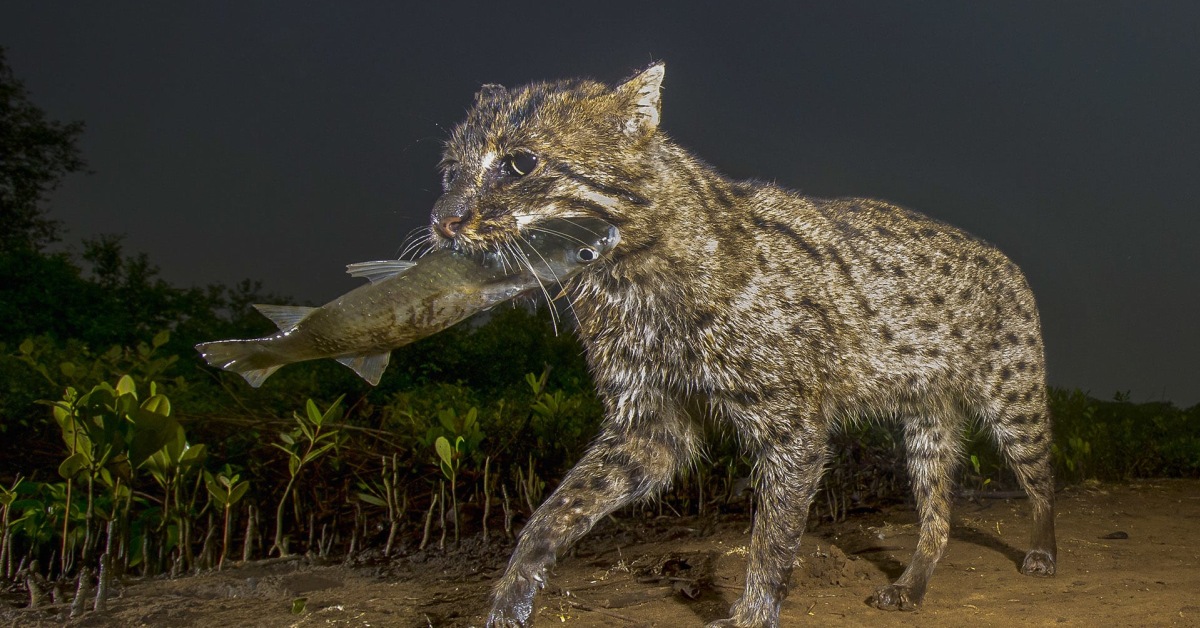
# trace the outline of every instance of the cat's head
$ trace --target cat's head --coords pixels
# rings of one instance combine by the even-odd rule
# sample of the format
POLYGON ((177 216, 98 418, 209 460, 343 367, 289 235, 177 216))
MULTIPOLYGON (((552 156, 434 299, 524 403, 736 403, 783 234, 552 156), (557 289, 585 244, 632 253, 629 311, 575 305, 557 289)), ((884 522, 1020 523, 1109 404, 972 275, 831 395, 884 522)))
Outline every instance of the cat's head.
POLYGON ((660 91, 665 67, 660 62, 614 88, 595 81, 576 80, 531 84, 510 90, 498 85, 484 85, 464 121, 454 128, 446 145, 441 164, 443 191, 431 214, 431 230, 438 245, 472 249, 491 248, 514 239, 547 218, 591 216, 621 226, 630 214, 648 203, 638 184, 646 179, 645 149, 659 131, 660 91))

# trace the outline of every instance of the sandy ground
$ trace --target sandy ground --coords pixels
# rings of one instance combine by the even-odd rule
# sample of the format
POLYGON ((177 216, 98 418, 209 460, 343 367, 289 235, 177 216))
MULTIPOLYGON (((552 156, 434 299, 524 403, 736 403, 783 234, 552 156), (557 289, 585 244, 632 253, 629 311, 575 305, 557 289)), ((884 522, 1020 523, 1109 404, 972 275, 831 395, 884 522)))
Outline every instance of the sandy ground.
MULTIPOLYGON (((1063 490, 1058 501, 1059 570, 1055 578, 1027 578, 1016 571, 1029 534, 1023 499, 963 501, 956 505, 953 538, 921 608, 913 613, 881 612, 864 604, 873 589, 899 573, 916 543, 915 513, 905 506, 854 517, 841 524, 818 526, 806 536, 791 593, 782 610, 782 626, 1200 626, 1200 480, 1161 480, 1119 485, 1093 485, 1063 490)), ((0 610, 0 625, 29 626, 401 626, 482 626, 489 585, 504 563, 511 542, 503 541, 446 555, 438 552, 369 564, 321 564, 302 559, 255 564, 171 580, 126 581, 106 612, 66 621, 63 607, 0 610)), ((743 579, 746 518, 697 519, 664 518, 643 522, 605 520, 571 555, 561 560, 546 591, 538 599, 537 626, 697 626, 722 616, 739 593, 743 579)))

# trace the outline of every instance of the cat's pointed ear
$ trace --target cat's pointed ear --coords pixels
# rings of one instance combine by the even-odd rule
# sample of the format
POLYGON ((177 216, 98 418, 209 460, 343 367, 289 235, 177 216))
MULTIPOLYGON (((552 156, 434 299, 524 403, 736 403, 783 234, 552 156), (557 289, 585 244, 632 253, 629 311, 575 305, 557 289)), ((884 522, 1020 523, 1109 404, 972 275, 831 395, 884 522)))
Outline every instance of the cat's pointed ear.
POLYGON ((476 94, 475 99, 477 104, 480 104, 491 101, 506 94, 507 90, 503 85, 497 84, 484 84, 476 94))
POLYGON ((658 62, 622 84, 616 90, 622 100, 625 111, 624 131, 632 137, 647 136, 653 133, 659 126, 661 106, 661 86, 665 71, 665 63, 658 62))

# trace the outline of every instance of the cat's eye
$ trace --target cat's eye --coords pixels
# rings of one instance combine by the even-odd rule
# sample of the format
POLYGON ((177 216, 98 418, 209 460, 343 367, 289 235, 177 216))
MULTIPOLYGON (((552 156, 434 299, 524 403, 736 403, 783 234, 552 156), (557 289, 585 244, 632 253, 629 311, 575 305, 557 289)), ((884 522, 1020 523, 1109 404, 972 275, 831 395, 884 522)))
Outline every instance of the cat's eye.
POLYGON ((521 151, 507 155, 502 162, 502 167, 506 175, 510 176, 521 177, 526 175, 535 169, 538 163, 538 157, 532 153, 521 151))
POLYGON ((442 170, 442 179, 443 187, 448 190, 457 178, 459 173, 459 165, 455 162, 444 162, 440 166, 442 170))

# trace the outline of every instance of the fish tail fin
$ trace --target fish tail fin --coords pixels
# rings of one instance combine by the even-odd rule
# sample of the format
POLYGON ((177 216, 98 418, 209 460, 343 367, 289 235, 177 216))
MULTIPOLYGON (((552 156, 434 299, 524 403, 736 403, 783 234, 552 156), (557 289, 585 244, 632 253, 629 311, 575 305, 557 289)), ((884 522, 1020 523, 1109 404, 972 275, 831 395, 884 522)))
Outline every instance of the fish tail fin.
POLYGON ((239 374, 253 387, 257 388, 272 374, 283 365, 275 361, 256 340, 229 340, 197 344, 196 348, 209 365, 239 374))

